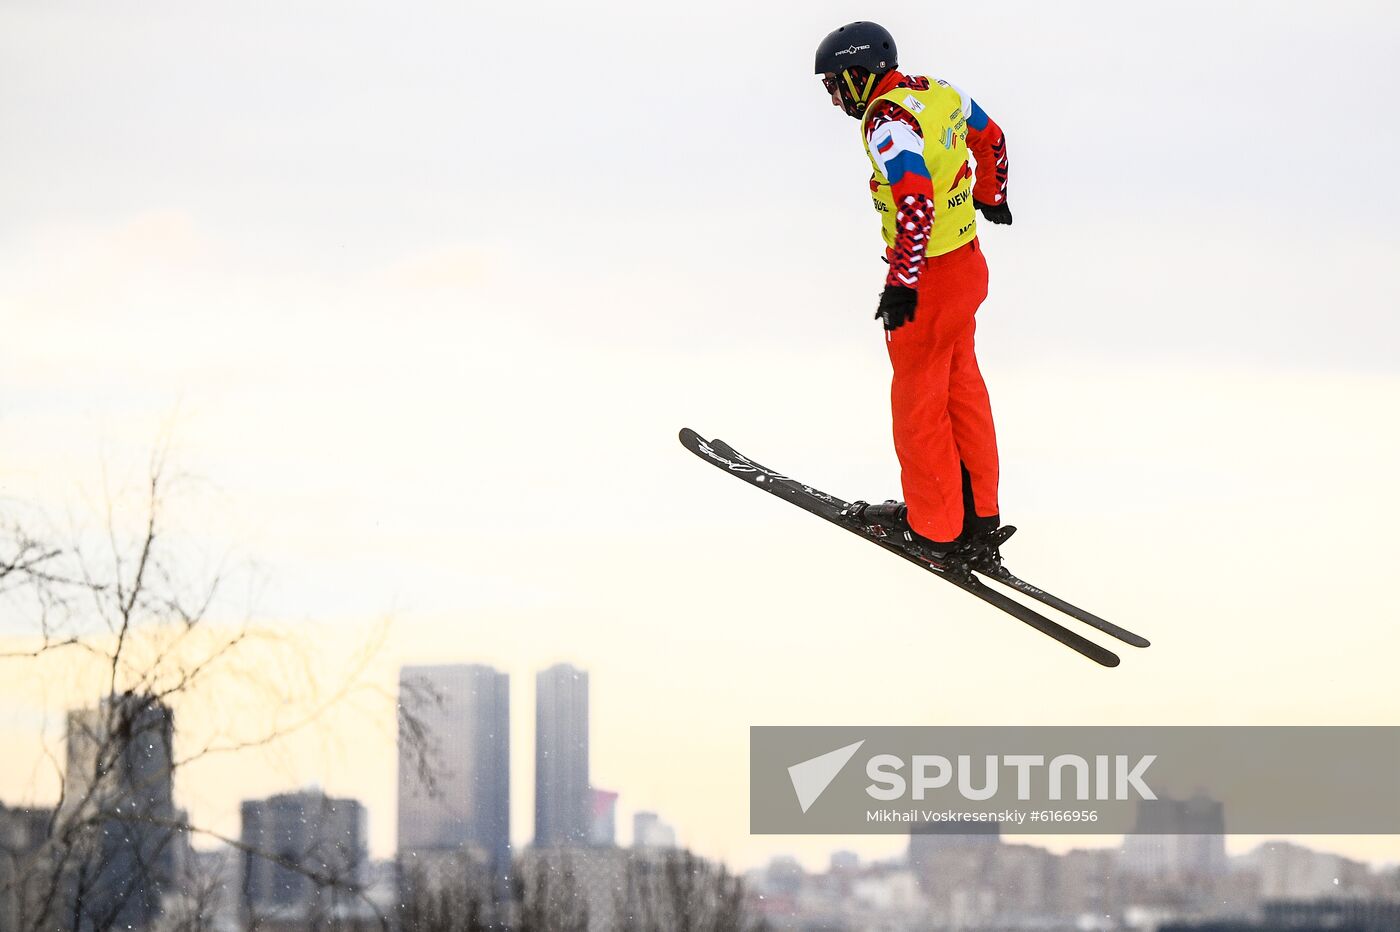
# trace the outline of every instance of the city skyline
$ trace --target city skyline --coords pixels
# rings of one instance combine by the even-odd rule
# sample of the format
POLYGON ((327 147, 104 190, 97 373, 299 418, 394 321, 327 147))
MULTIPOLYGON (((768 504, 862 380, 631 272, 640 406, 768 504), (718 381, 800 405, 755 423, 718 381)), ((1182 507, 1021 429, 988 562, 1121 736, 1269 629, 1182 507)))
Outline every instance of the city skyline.
POLYGON ((1338 915, 1367 919, 1364 929, 1391 930, 1385 917, 1400 917, 1400 901, 1395 898, 1400 866, 1382 872, 1367 865, 1291 843, 1264 842, 1245 853, 1221 860, 1199 848, 1184 860, 1140 859, 1123 845, 1116 849, 1080 848, 1058 853, 1036 845, 1004 840, 995 832, 973 823, 979 834, 956 834, 943 824, 910 835, 904 856, 863 863, 854 852, 835 850, 821 869, 806 869, 791 857, 780 857, 744 873, 765 914, 793 929, 865 928, 878 920, 881 929, 972 928, 1136 929, 1189 928, 1200 921, 1230 921, 1237 930, 1290 928, 1278 916, 1330 916, 1307 928, 1339 928, 1338 915))
MULTIPOLYGON (((484 663, 409 664, 399 669, 400 687, 410 684, 424 726, 436 735, 432 754, 446 784, 456 780, 466 806, 454 807, 451 798, 432 801, 438 811, 413 810, 407 822, 395 819, 393 855, 412 850, 492 846, 482 839, 510 838, 495 815, 509 810, 510 792, 468 792, 510 778, 508 741, 503 740, 501 725, 509 726, 509 674, 484 663), (472 745, 479 744, 490 759, 480 781, 470 778, 471 768, 452 770, 454 758, 459 765, 472 745)), ((1231 835, 1223 830, 1227 820, 1219 802, 1197 794, 1179 799, 1167 797, 1139 803, 1136 831, 1107 841, 1093 836, 1003 836, 999 828, 973 824, 966 833, 1035 846, 1057 853, 1074 850, 1116 851, 1124 858, 1125 870, 1147 874, 1186 862, 1222 864, 1225 859, 1241 857, 1263 845, 1300 845, 1295 838, 1231 835), (1184 835, 1167 834, 1173 826, 1182 826, 1184 835), (1234 851, 1224 847, 1234 839, 1234 851)), ((549 714, 535 716, 535 755, 545 746, 573 748, 577 757, 568 767, 575 782, 581 773, 586 791, 579 812, 583 829, 565 845, 591 845, 600 802, 615 825, 617 803, 626 791, 602 790, 587 783, 588 672, 566 661, 536 671, 535 690, 547 696, 549 714), (543 745, 537 738, 542 725, 550 735, 543 745)), ((125 695, 112 702, 73 709, 66 715, 64 786, 69 807, 86 792, 81 776, 113 722, 111 709, 136 703, 142 709, 143 723, 136 727, 162 736, 150 744, 152 751, 131 757, 133 772, 170 757, 175 732, 172 713, 158 702, 148 709, 139 696, 125 695)), ((652 811, 635 809, 628 846, 676 845, 675 829, 652 811)), ((143 805, 177 812, 172 783, 166 774, 143 805)), ((1367 864, 1378 870, 1400 866, 1400 856, 1376 858, 1308 848, 1367 864)), ((413 769, 400 742, 397 771, 402 786, 418 789, 413 769)), ((265 799, 325 793, 318 784, 282 788, 265 799)), ((925 834, 932 838, 963 833, 934 825, 925 834)), ((344 801, 369 811, 353 793, 344 801)), ((507 844, 514 849, 536 846, 534 837, 525 845, 507 844)), ((540 794, 558 805, 560 794, 540 794)), ((624 844, 613 830, 611 844, 624 844)), ((881 856, 859 855, 876 864, 881 856)), ((539 798, 530 803, 539 812, 539 798)), ((250 801, 239 800, 240 811, 250 801)))
MULTIPOLYGON (((1078 849, 1063 853, 1003 840, 993 831, 970 836, 953 833, 962 827, 942 825, 909 835, 903 856, 866 862, 849 850, 832 851, 823 870, 807 870, 790 857, 779 857, 744 873, 748 903, 760 915, 795 930, 861 928, 878 919, 883 929, 926 928, 930 921, 1000 923, 1050 929, 1082 928, 1090 916, 1118 921, 1112 928, 1156 928, 1169 921, 1234 920, 1242 928, 1270 928, 1268 917, 1332 917, 1314 921, 1335 923, 1341 915, 1379 931, 1400 914, 1400 902, 1393 897, 1400 866, 1383 873, 1362 863, 1291 843, 1264 843, 1217 866, 1205 861, 1129 866, 1127 850, 1078 849)), ((280 862, 243 860, 230 871, 232 847, 193 853, 206 877, 218 885, 204 902, 212 915, 230 919, 246 914, 279 922, 356 917, 372 923, 375 909, 393 912, 404 894, 395 892, 391 864, 364 860, 362 809, 356 800, 332 799, 317 789, 246 802, 243 842, 275 854, 280 862), (313 873, 357 885, 344 894, 315 890, 304 873, 283 869, 294 863, 313 873)), ((609 894, 628 873, 628 862, 665 863, 644 852, 581 847, 570 860, 559 860, 560 848, 525 853, 517 864, 528 873, 574 866, 587 879, 589 908, 610 912, 615 906, 609 894)), ((40 814, 0 808, 0 845, 14 845, 40 814)), ((0 882, 0 920, 10 907, 0 882)), ((190 903, 177 897, 169 903, 179 910, 190 903)))
MULTIPOLYGON (((1219 802, 1198 793, 1188 798, 1139 800, 1136 829, 1109 848, 1078 846, 1065 851, 1002 836, 996 825, 935 823, 903 836, 903 850, 892 858, 866 859, 850 850, 830 851, 826 871, 806 870, 792 857, 779 856, 745 872, 754 908, 771 919, 821 925, 855 915, 879 915, 889 928, 916 927, 921 916, 960 925, 976 921, 1066 921, 1085 915, 1121 916, 1133 927, 1144 918, 1252 920, 1260 915, 1357 916, 1374 925, 1400 913, 1387 892, 1400 878, 1400 865, 1383 868, 1292 842, 1265 841, 1234 857, 1226 853, 1228 814, 1219 802)), ((473 795, 468 807, 409 808, 410 818, 397 832, 415 847, 396 849, 398 894, 370 860, 366 843, 368 811, 360 800, 308 789, 241 801, 238 907, 245 915, 287 921, 333 916, 368 920, 388 902, 422 901, 405 887, 408 865, 430 884, 449 883, 466 862, 431 861, 434 854, 473 855, 481 825, 499 825, 510 804, 502 794, 473 795), (305 872, 337 880, 329 897, 305 872)), ((137 810, 171 820, 176 812, 169 773, 176 730, 170 710, 142 695, 127 694, 68 714, 66 783, 81 800, 85 773, 112 773, 116 782, 104 786, 105 805, 135 803, 137 810), (97 755, 115 752, 117 766, 99 765, 97 755), (113 735, 129 733, 132 740, 114 742, 113 735)), ((437 720, 428 724, 446 761, 463 761, 467 747, 482 746, 490 759, 499 742, 475 737, 482 726, 500 731, 509 675, 484 664, 403 667, 403 697, 421 705, 420 690, 432 686, 437 720)), ((675 833, 652 812, 636 812, 630 857, 608 827, 605 838, 550 840, 510 856, 509 872, 560 871, 570 862, 606 892, 620 882, 631 857, 675 848, 675 833)), ((536 673, 544 713, 535 720, 547 758, 583 750, 583 758, 569 763, 575 778, 586 761, 586 672, 564 662, 536 673)), ((174 866, 151 873, 152 896, 138 896, 126 910, 133 922, 154 916, 176 891, 174 866)), ((36 814, 0 809, 0 841, 30 831, 36 814)), ((589 793, 588 815, 613 814, 617 791, 589 793)), ((182 833, 170 856, 207 858, 221 849, 186 849, 182 833)), ((588 887, 591 908, 612 908, 610 899, 588 887)), ((483 772, 489 785, 496 765, 489 759, 483 772)), ((545 793, 543 810, 562 801, 545 793)), ((444 772, 450 802, 454 772, 444 772)), ((224 907, 232 889, 223 872, 224 907)), ((100 903, 104 888, 98 883, 90 896, 100 903)), ((469 779, 457 787, 465 793, 475 789, 469 779)))
MULTIPOLYGON (((364 799, 370 812, 371 848, 374 857, 383 858, 396 851, 397 829, 395 794, 376 800, 365 777, 388 764, 387 772, 397 781, 397 757, 392 740, 368 756, 356 755, 360 762, 315 777, 264 780, 257 795, 268 796, 309 786, 321 786, 340 795, 364 799), (347 783, 344 774, 356 773, 355 781, 347 783)), ((518 851, 533 842, 534 776, 530 765, 534 757, 533 677, 527 677, 523 697, 515 696, 511 705, 525 707, 512 721, 511 801, 512 847, 518 851)), ((777 853, 796 853, 809 867, 821 864, 832 848, 855 848, 863 858, 876 860, 894 853, 899 847, 881 836, 860 836, 786 846, 781 836, 766 836, 766 853, 747 857, 700 847, 701 851, 740 870, 755 866, 777 853)), ((632 827, 637 812, 661 811, 688 847, 696 846, 695 833, 673 814, 677 807, 673 796, 651 793, 625 770, 611 768, 605 783, 621 792, 615 818, 632 827)), ((1313 838, 1278 836, 1276 840, 1311 844, 1380 866, 1400 862, 1400 851, 1389 836, 1344 836, 1313 838)), ((230 784, 212 798, 210 794, 218 783, 181 794, 204 812, 229 812, 223 820, 206 823, 228 834, 237 835, 239 790, 230 784)), ((1083 836, 1060 838, 1052 836, 1024 836, 1019 839, 1060 852, 1083 846, 1105 848, 1117 846, 1117 839, 1083 836)), ((1230 855, 1239 855, 1264 840, 1258 837, 1226 836, 1230 855)), ((6 803, 44 805, 43 800, 27 793, 0 796, 6 803)), ((605 679, 593 683, 608 693, 614 686, 605 679)), ((484 664, 465 663, 444 665, 491 668, 484 664)), ((396 688, 402 669, 391 671, 396 688)), ((356 750, 368 746, 356 742, 356 750)), ((605 716, 603 726, 611 724, 605 716)))

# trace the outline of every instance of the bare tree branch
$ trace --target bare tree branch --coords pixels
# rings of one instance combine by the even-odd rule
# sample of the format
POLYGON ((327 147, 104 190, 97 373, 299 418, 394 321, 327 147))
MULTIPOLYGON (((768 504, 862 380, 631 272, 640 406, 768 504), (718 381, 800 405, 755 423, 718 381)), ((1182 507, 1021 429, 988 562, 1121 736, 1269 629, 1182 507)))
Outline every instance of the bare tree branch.
MULTIPOLYGON (((362 696, 389 710, 395 699, 373 681, 369 671, 383 643, 381 630, 326 687, 318 681, 317 654, 281 632, 254 627, 248 615, 231 627, 210 627, 230 573, 227 556, 197 584, 187 585, 176 568, 181 560, 164 522, 171 479, 164 445, 152 456, 144 483, 138 534, 128 535, 104 468, 104 545, 89 551, 80 532, 62 547, 0 516, 0 604, 33 624, 26 639, 0 653, 0 663, 52 664, 60 655, 75 663, 95 662, 102 687, 89 709, 68 715, 66 768, 47 741, 41 746, 60 788, 56 807, 43 815, 34 849, 8 859, 23 906, 22 928, 35 932, 67 927, 103 929, 162 906, 157 900, 175 888, 172 863, 193 856, 187 840, 196 834, 303 875, 319 889, 344 892, 368 904, 384 930, 390 925, 358 881, 337 876, 201 826, 173 807, 175 775, 201 758, 265 748, 325 721, 332 709, 362 696), (181 737, 196 749, 177 756, 172 738, 175 712, 241 683, 250 698, 267 704, 271 717, 254 735, 226 735, 231 708, 181 737)), ((180 921, 191 930, 207 928, 209 894, 184 901, 180 921)))

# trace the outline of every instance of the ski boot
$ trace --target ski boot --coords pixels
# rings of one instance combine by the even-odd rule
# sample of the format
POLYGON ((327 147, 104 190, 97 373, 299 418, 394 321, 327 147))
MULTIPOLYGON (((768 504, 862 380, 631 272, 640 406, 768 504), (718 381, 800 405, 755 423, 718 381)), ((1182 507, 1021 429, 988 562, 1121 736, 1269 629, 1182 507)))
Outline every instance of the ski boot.
POLYGON ((906 504, 893 500, 887 500, 882 503, 872 504, 861 501, 852 502, 844 513, 863 525, 867 534, 880 539, 895 538, 939 570, 950 575, 966 577, 971 573, 970 554, 960 539, 950 545, 933 541, 919 534, 909 525, 906 504))

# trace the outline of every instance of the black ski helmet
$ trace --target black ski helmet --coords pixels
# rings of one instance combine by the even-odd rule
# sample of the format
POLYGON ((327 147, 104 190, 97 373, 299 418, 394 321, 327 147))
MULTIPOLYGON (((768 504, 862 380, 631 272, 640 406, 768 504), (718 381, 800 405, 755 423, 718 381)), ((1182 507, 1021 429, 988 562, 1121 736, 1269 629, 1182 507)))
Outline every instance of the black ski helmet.
POLYGON ((859 21, 842 26, 828 34, 819 45, 815 57, 815 74, 835 76, 826 82, 828 91, 839 94, 844 112, 853 117, 862 117, 873 89, 883 74, 897 67, 897 50, 893 37, 884 27, 872 22, 859 21))

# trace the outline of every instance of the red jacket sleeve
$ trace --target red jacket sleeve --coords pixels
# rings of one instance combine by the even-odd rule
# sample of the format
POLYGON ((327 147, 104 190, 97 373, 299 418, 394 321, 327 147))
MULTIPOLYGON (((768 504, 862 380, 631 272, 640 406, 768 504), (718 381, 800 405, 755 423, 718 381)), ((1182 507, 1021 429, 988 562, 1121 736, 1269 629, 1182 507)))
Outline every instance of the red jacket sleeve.
POLYGON ((999 125, 979 107, 975 100, 970 100, 967 143, 976 163, 976 175, 973 190, 974 201, 992 205, 1003 204, 1007 200, 1008 170, 1009 166, 1005 136, 999 125))
POLYGON ((872 152, 881 164, 888 179, 895 208, 896 241, 885 253, 890 266, 886 284, 907 287, 917 287, 923 269, 928 239, 935 217, 932 182, 923 159, 923 142, 918 123, 905 110, 889 101, 880 101, 871 113, 869 134, 872 152))

